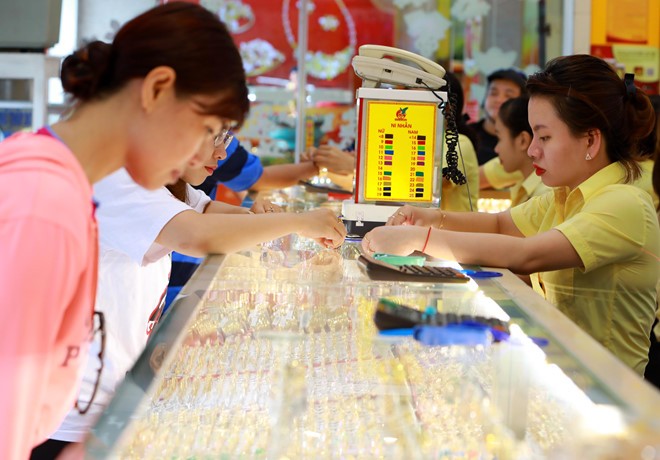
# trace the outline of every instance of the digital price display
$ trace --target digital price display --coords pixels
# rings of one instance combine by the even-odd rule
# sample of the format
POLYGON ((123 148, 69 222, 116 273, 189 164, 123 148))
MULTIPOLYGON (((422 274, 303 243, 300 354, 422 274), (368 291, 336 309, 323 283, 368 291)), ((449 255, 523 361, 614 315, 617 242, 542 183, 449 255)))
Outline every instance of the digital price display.
POLYGON ((410 202, 432 202, 432 196, 437 107, 436 102, 381 101, 366 101, 366 141, 364 171, 364 196, 366 200, 375 201, 410 202))

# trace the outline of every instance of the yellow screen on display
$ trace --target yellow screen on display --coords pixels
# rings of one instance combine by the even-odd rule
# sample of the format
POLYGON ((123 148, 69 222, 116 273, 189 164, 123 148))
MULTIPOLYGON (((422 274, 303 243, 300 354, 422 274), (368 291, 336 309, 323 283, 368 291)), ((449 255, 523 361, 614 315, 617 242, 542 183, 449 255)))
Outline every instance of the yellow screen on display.
POLYGON ((364 171, 364 198, 371 201, 432 202, 433 172, 436 128, 437 104, 431 102, 427 103, 399 101, 366 101, 366 133, 364 171))

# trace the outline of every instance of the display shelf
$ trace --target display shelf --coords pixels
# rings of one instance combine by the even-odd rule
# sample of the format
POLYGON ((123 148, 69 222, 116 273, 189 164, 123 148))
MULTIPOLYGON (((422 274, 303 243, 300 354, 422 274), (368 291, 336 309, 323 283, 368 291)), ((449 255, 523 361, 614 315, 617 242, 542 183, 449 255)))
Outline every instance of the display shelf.
POLYGON ((59 71, 61 58, 37 52, 32 53, 0 52, 0 79, 30 80, 32 101, 0 101, 0 109, 7 108, 31 109, 32 129, 35 130, 46 124, 48 112, 48 79, 59 77, 59 71))
POLYGON ((92 458, 636 458, 660 451, 660 395, 508 271, 500 278, 464 284, 390 283, 369 281, 356 264, 357 244, 347 243, 339 250, 321 250, 310 241, 288 237, 242 253, 207 258, 172 306, 85 445, 92 458), (511 319, 512 340, 483 346, 426 347, 409 338, 386 340, 377 334, 372 319, 377 300, 383 296, 421 309, 432 305, 443 311, 511 319), (540 349, 528 336, 548 340, 548 345, 540 349))

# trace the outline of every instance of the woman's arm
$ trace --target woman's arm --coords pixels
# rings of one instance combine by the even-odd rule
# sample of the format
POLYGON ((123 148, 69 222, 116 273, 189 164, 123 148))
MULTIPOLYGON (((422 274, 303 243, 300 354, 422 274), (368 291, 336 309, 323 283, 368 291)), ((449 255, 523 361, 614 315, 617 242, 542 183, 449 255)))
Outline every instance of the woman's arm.
POLYGON ((387 226, 408 225, 427 227, 432 226, 436 228, 464 232, 493 233, 514 236, 523 236, 514 223, 508 210, 500 213, 458 212, 445 211, 437 208, 423 208, 409 205, 405 205, 392 215, 387 222, 387 226))
POLYGON ((301 180, 309 179, 318 174, 318 169, 311 160, 303 162, 291 164, 272 165, 264 167, 262 175, 250 189, 259 191, 280 188, 285 188, 296 184, 301 180))
POLYGON ((163 228, 156 239, 158 243, 174 251, 196 257, 204 256, 209 253, 229 253, 244 249, 259 243, 281 237, 295 232, 302 236, 319 240, 323 245, 335 247, 342 243, 346 233, 345 227, 330 209, 320 209, 300 214, 288 213, 269 213, 252 215, 201 213, 191 210, 182 212, 173 217, 163 228))
POLYGON ((208 203, 204 210, 204 213, 214 214, 249 214, 250 210, 245 207, 232 205, 221 201, 215 201, 215 200, 208 203))
POLYGON ((399 226, 395 227, 379 227, 368 233, 363 240, 364 250, 405 255, 417 250, 442 259, 456 261, 460 263, 507 268, 518 274, 524 274, 582 266, 582 261, 570 242, 561 232, 553 229, 531 237, 527 237, 498 234, 474 233, 433 229, 429 231, 429 227, 409 226, 399 226))
POLYGON ((492 188, 492 186, 486 174, 484 169, 484 165, 479 166, 479 189, 481 190, 485 189, 492 188))
POLYGON ((230 204, 218 201, 211 201, 204 210, 204 213, 229 214, 258 214, 268 212, 282 212, 282 208, 278 205, 274 204, 267 200, 261 198, 257 198, 249 209, 245 207, 232 205, 230 204))

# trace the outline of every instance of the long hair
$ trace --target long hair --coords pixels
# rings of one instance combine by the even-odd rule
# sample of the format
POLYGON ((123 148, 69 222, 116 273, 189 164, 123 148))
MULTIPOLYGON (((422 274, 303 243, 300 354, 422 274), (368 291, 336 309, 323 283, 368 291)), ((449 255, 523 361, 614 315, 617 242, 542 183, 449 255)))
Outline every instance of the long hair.
POLYGON ((169 184, 165 186, 172 194, 176 198, 185 203, 189 202, 188 201, 187 183, 183 179, 179 179, 173 184, 169 184))
POLYGON ((454 95, 455 99, 455 107, 452 107, 452 116, 455 117, 458 130, 459 133, 465 135, 472 143, 476 149, 478 140, 475 131, 468 126, 467 119, 463 115, 464 101, 465 99, 463 89, 459 79, 451 72, 447 72, 443 78, 447 81, 448 87, 443 88, 450 94, 454 95))
POLYGON ((528 132, 533 138, 533 132, 528 119, 528 109, 529 97, 525 95, 517 98, 513 98, 506 101, 501 105, 498 114, 498 118, 510 132, 513 138, 524 132, 528 132))

